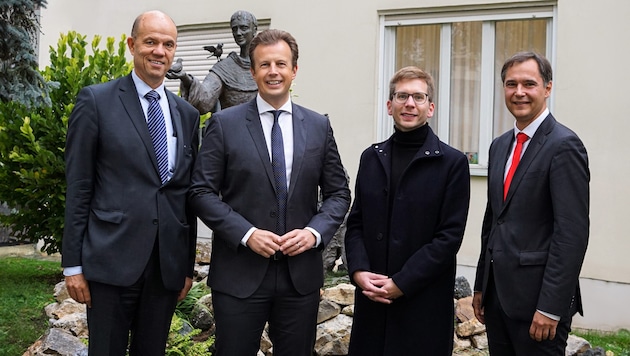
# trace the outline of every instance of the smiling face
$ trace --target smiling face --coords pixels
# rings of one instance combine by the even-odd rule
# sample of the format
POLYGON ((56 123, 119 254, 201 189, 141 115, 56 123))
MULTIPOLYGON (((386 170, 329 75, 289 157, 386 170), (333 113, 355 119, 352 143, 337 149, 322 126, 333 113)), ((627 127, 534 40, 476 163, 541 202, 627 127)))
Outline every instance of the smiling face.
POLYGON ((141 15, 134 25, 134 31, 132 31, 132 36, 127 38, 128 47, 133 57, 134 65, 134 69, 137 75, 152 88, 157 88, 163 81, 166 73, 172 64, 176 48, 177 30, 175 25, 169 17, 160 12, 152 11, 141 15))
MULTIPOLYGON (((432 117, 434 112, 434 103, 428 100, 421 104, 417 104, 414 100, 411 94, 404 103, 398 103, 394 98, 387 101, 388 114, 392 116, 394 120, 396 128, 404 132, 413 130, 422 126, 427 122, 428 118, 432 117)), ((405 79, 398 81, 395 85, 395 92, 402 92, 410 94, 421 92, 422 93, 428 93, 427 83, 421 79, 405 79)))
POLYGON ((552 86, 551 80, 546 85, 540 73, 538 65, 534 59, 530 59, 523 62, 513 64, 506 72, 504 82, 504 89, 506 106, 516 119, 516 126, 521 130, 523 129, 533 121, 547 108, 546 101, 550 94, 552 86))
POLYGON ((252 67, 251 72, 257 84, 259 93, 264 100, 278 110, 289 98, 291 84, 297 73, 297 65, 293 67, 292 54, 289 46, 286 42, 281 40, 273 44, 263 44, 256 46, 252 54, 252 67))

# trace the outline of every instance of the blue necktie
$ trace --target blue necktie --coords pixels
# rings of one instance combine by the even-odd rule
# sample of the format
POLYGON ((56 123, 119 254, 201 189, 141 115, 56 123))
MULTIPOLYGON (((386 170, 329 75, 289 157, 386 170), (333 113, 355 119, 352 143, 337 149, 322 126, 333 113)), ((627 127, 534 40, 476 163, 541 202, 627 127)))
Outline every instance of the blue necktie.
POLYGON ((152 90, 145 95, 145 97, 149 102, 149 106, 147 112, 148 122, 148 127, 152 140, 156 156, 161 182, 164 183, 168 180, 168 155, 166 130, 164 116, 159 103, 160 96, 156 91, 152 90))
POLYGON ((274 121, 271 133, 272 163, 275 183, 278 211, 276 226, 276 233, 279 235, 283 235, 286 231, 286 222, 287 200, 288 193, 287 188, 285 159, 282 132, 278 123, 278 119, 282 111, 280 110, 272 110, 271 112, 274 116, 274 121))

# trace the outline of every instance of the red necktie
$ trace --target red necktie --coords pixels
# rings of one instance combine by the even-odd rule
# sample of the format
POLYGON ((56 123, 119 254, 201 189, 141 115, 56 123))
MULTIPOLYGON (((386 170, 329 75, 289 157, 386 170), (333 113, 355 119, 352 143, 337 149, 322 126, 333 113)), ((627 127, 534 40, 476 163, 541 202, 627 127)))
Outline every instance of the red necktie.
POLYGON ((514 151, 512 159, 512 163, 507 174, 504 185, 504 200, 506 199, 509 188, 513 177, 517 167, 520 161, 523 145, 529 138, 525 133, 519 132, 516 138, 517 142, 514 151))

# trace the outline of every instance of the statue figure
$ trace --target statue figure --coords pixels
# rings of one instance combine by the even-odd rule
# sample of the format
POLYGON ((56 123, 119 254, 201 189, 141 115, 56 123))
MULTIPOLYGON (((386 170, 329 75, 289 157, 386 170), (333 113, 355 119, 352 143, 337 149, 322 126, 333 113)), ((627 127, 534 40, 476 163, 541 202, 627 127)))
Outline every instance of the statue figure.
POLYGON ((246 11, 236 11, 232 16, 230 22, 234 40, 240 46, 240 54, 233 52, 213 65, 203 82, 199 82, 191 75, 182 70, 177 71, 172 69, 167 72, 166 77, 170 79, 179 79, 181 96, 200 111, 200 115, 209 112, 213 112, 251 100, 257 95, 257 86, 250 72, 249 45, 257 32, 257 20, 254 15, 246 11))

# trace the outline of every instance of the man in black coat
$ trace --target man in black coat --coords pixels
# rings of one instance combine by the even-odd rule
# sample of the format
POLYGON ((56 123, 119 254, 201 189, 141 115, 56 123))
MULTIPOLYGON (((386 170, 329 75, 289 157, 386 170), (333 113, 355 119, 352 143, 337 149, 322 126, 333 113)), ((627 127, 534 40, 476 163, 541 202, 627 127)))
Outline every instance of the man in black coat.
POLYGON ((424 354, 448 356, 452 355, 454 319, 453 300, 457 253, 463 238, 470 198, 470 182, 468 162, 465 155, 440 141, 426 122, 434 113, 434 90, 432 77, 417 67, 405 67, 397 72, 390 82, 390 91, 387 108, 395 123, 395 132, 387 141, 373 145, 363 152, 356 181, 355 199, 348 219, 345 240, 349 274, 356 287, 354 320, 348 355, 365 356, 391 356, 424 354))

